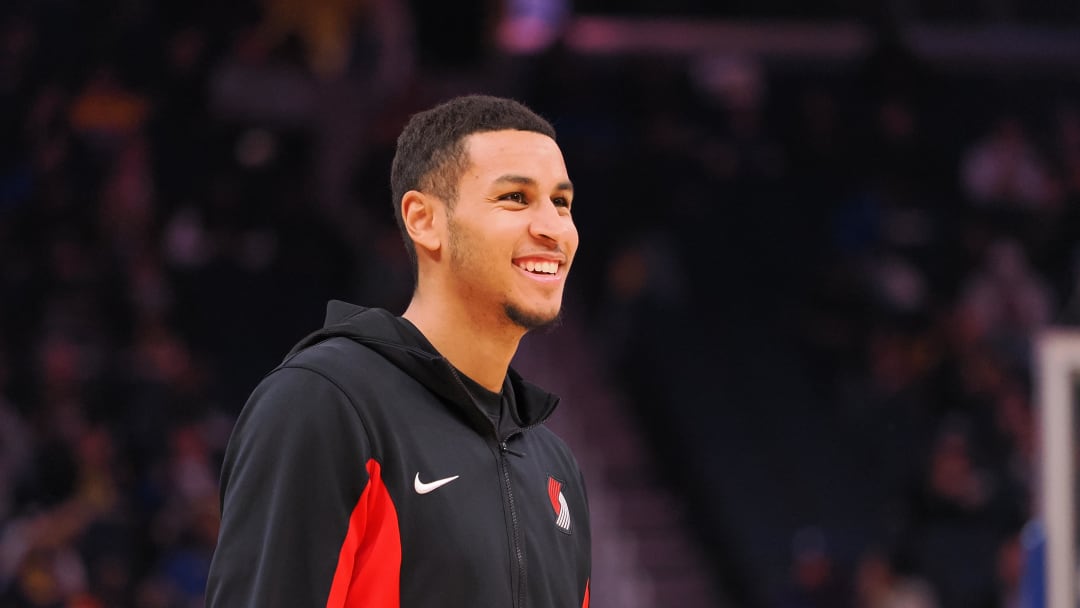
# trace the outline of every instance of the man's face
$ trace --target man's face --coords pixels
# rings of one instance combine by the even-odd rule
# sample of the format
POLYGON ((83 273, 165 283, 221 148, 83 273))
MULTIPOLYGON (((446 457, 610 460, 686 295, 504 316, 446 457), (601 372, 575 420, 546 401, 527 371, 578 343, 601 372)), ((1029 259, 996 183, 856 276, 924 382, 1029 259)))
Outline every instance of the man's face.
POLYGON ((478 314, 498 316, 497 322, 509 321, 529 331, 558 319, 566 277, 578 244, 578 234, 570 212, 573 194, 561 151, 551 138, 536 132, 505 130, 474 134, 465 139, 470 164, 460 180, 457 199, 448 218, 448 254, 456 291, 478 314))

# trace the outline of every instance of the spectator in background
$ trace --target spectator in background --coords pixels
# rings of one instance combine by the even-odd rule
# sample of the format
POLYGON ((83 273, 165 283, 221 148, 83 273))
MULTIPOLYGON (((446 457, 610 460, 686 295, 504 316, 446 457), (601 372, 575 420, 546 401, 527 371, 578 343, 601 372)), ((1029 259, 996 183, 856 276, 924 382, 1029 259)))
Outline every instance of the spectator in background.
POLYGON ((128 137, 138 132, 146 124, 152 106, 144 96, 126 86, 119 77, 113 64, 105 63, 94 69, 85 85, 72 101, 69 118, 73 131, 93 147, 111 156, 126 143, 128 137))
POLYGON ((939 604, 936 600, 931 586, 924 580, 915 576, 907 576, 898 571, 888 556, 876 550, 870 550, 863 554, 856 566, 853 604, 854 608, 937 608, 939 604))
POLYGON ((1061 170, 1062 182, 1065 197, 1075 205, 1080 199, 1080 104, 1066 102, 1062 102, 1057 109, 1055 129, 1057 136, 1055 144, 1056 159, 1061 170))
POLYGON ((996 569, 997 595, 996 604, 998 608, 1030 608, 1031 604, 1028 604, 1022 596, 1022 574, 1025 567, 1022 543, 1019 532, 1004 539, 1001 543, 996 554, 997 560, 996 569))
POLYGON ((791 582, 776 606, 780 608, 829 608, 846 605, 847 601, 844 585, 839 576, 826 538, 821 530, 815 527, 804 527, 797 532, 792 541, 791 582))
POLYGON ((1050 321, 1053 303, 1051 291, 1042 279, 1029 264, 1024 250, 1018 242, 1010 239, 998 239, 987 249, 983 264, 965 283, 960 304, 977 333, 1011 362, 1023 366, 1029 357, 1028 344, 1032 333, 1050 321))
POLYGON ((8 522, 0 538, 0 584, 6 590, 0 594, 6 605, 21 607, 66 605, 97 598, 91 607, 121 601, 113 592, 125 590, 108 589, 109 578, 97 569, 103 562, 99 559, 108 548, 108 542, 93 544, 94 531, 109 528, 112 521, 120 526, 113 530, 123 532, 126 526, 119 509, 121 503, 112 443, 108 433, 103 428, 86 428, 74 441, 76 450, 71 481, 73 492, 37 511, 8 522))
POLYGON ((780 146, 772 139, 765 115, 767 96, 766 76, 760 63, 751 58, 715 56, 699 58, 693 66, 693 78, 705 103, 714 111, 705 116, 717 116, 709 121, 712 128, 705 132, 701 142, 696 142, 699 159, 708 175, 720 182, 730 181, 764 182, 781 177, 787 170, 787 161, 780 146))
POLYGON ((318 201, 332 217, 344 219, 351 203, 351 178, 372 144, 377 120, 390 110, 411 83, 416 65, 411 14, 405 0, 339 0, 328 2, 305 2, 298 0, 266 0, 261 3, 262 17, 257 26, 239 36, 229 55, 216 68, 211 81, 211 99, 219 115, 246 125, 295 130, 309 134, 314 144, 311 169, 316 177, 318 201))
POLYGON ((962 162, 961 177, 966 193, 974 203, 985 206, 1017 207, 1036 210, 1058 203, 1059 192, 1048 166, 1032 142, 1022 122, 1012 117, 999 120, 990 134, 967 150, 962 162))
POLYGON ((501 13, 495 36, 499 49, 512 53, 529 54, 541 53, 556 43, 562 34, 571 12, 570 0, 501 0, 501 13))
MULTIPOLYGON (((17 482, 25 475, 31 454, 32 440, 25 423, 15 408, 0 395, 0 521, 6 518, 11 512, 17 482)), ((5 371, 0 367, 0 375, 5 371)), ((0 366, 4 365, 0 358, 0 366)))
POLYGON ((1010 503, 1009 488, 997 474, 986 466, 973 438, 972 426, 967 419, 954 416, 943 423, 933 444, 921 486, 915 496, 910 526, 905 532, 903 539, 906 553, 918 569, 932 584, 943 606, 992 606, 998 594, 998 556, 1002 541, 1018 527, 1017 514, 1010 503))

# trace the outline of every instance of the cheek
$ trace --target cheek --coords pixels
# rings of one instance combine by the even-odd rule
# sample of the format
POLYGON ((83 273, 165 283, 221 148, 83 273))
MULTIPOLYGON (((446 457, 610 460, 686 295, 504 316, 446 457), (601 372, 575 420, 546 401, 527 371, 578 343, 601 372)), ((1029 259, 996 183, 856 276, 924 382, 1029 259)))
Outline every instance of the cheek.
POLYGON ((485 277, 489 280, 491 276, 504 271, 511 265, 508 257, 497 243, 490 242, 479 233, 459 235, 452 250, 454 259, 459 270, 463 275, 459 278, 465 280, 481 279, 485 277))

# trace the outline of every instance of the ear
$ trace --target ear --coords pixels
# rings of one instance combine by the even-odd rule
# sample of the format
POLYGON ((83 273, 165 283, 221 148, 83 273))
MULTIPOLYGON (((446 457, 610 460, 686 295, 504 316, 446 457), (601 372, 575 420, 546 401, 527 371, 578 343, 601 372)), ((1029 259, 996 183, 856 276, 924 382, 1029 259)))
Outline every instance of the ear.
POLYGON ((402 216, 404 225, 409 235, 418 250, 423 249, 433 254, 441 248, 440 214, 443 206, 439 200, 434 197, 415 190, 410 190, 403 195, 401 203, 402 216))

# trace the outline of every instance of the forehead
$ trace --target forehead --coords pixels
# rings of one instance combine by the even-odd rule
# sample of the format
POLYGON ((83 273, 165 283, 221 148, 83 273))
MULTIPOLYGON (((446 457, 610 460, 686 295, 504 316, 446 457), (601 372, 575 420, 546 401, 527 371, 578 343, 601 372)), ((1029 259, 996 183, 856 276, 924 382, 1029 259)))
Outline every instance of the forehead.
POLYGON ((508 172, 531 177, 539 181, 550 179, 565 181, 568 177, 561 150, 553 139, 545 135, 530 131, 502 130, 470 134, 465 140, 465 146, 469 159, 469 168, 466 173, 466 178, 482 179, 493 174, 501 175, 508 172))

